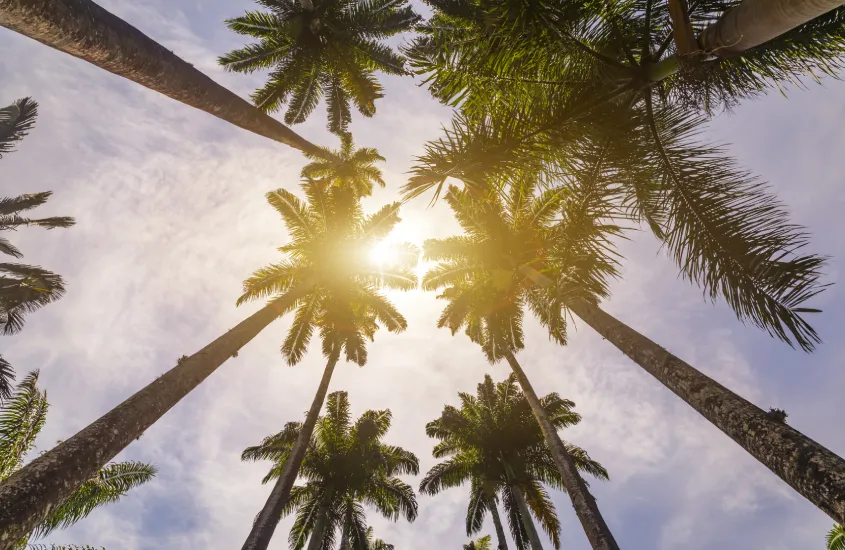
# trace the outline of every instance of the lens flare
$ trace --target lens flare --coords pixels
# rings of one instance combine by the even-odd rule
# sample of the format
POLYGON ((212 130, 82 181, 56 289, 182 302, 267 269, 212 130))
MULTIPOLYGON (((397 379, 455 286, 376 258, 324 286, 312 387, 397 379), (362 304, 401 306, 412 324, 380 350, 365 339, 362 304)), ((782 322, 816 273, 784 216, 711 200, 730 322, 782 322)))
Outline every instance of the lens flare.
POLYGON ((370 249, 369 254, 370 260, 380 267, 394 265, 398 260, 398 251, 395 243, 384 240, 377 243, 370 249))

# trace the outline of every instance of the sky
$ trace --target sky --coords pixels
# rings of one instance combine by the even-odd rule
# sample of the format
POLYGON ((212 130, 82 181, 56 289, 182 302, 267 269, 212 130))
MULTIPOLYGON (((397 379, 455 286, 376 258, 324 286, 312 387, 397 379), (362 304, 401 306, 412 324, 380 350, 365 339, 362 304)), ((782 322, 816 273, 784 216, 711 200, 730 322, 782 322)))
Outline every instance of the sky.
MULTIPOLYGON (((279 259, 286 236, 281 219, 265 201, 264 193, 281 187, 297 192, 303 158, 297 151, 245 131, 5 29, 0 29, 0 104, 30 95, 41 104, 37 125, 16 151, 0 160, 0 190, 4 196, 50 190, 55 194, 37 214, 76 216, 77 226, 61 230, 24 229, 10 236, 29 262, 63 274, 69 290, 62 300, 30 316, 22 333, 0 339, 0 351, 21 376, 38 368, 52 408, 32 457, 70 436, 261 306, 235 306, 241 283, 253 270, 279 259)), ((845 454, 844 356, 845 294, 838 282, 845 257, 845 193, 840 176, 845 171, 844 84, 830 79, 782 95, 776 92, 714 118, 704 136, 726 144, 740 163, 772 186, 797 221, 813 233, 811 251, 830 256, 824 280, 833 285, 812 303, 825 311, 811 319, 825 342, 813 355, 797 351, 740 322, 724 303, 712 304, 679 275, 652 235, 640 230, 623 244, 623 276, 613 284, 606 310, 762 408, 785 408, 791 425, 841 455, 845 454)), ((610 471, 611 481, 591 483, 601 509, 622 548, 708 550, 743 548, 762 550, 822 549, 831 521, 587 326, 578 326, 566 348, 551 343, 539 325, 529 321, 521 362, 539 393, 557 392, 574 401, 584 421, 561 436, 584 448, 610 471)), ((153 481, 43 542, 89 544, 115 550, 178 548, 239 548, 271 487, 259 483, 270 464, 240 462, 240 451, 305 415, 325 364, 316 338, 301 364, 288 368, 278 350, 291 319, 275 322, 116 458, 153 462, 160 470, 153 481)), ((365 367, 339 365, 329 390, 348 390, 355 417, 368 409, 392 409, 394 424, 385 441, 416 452, 424 472, 435 463, 423 427, 462 391, 472 392, 487 372, 499 381, 509 374, 504 364, 490 366, 474 343, 434 326, 442 305, 432 294, 416 291, 389 295, 408 319, 409 330, 397 335, 379 331, 365 367)), ((244 96, 262 83, 262 75, 227 74, 216 66, 216 57, 244 43, 221 22, 255 6, 246 0, 102 0, 101 5, 148 34, 228 88, 244 96)), ((424 142, 437 136, 451 114, 411 78, 380 76, 387 92, 372 120, 354 113, 351 129, 358 145, 379 148, 388 187, 364 201, 368 212, 394 200, 424 142)), ((416 523, 392 522, 368 513, 378 536, 402 550, 462 548, 468 488, 454 488, 434 497, 420 496, 416 523)), ((403 207, 397 236, 415 242, 458 232, 447 206, 421 199, 403 207)), ((566 550, 590 548, 565 494, 555 493, 566 550)), ((319 145, 338 146, 337 139, 326 131, 323 106, 295 130, 319 145)), ((270 548, 286 548, 290 519, 281 521, 270 548)), ((494 533, 489 520, 480 534, 494 533)), ((421 477, 406 479, 416 488, 421 477)))

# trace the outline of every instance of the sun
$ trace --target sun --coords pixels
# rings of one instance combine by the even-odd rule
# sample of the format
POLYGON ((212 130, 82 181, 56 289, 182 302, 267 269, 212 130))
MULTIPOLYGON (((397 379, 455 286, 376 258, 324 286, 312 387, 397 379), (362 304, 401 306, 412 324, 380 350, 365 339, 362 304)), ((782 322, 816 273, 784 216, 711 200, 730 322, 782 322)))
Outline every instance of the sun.
POLYGON ((397 247, 395 242, 391 242, 387 238, 373 245, 369 252, 369 259, 380 267, 394 265, 397 263, 399 257, 397 247))

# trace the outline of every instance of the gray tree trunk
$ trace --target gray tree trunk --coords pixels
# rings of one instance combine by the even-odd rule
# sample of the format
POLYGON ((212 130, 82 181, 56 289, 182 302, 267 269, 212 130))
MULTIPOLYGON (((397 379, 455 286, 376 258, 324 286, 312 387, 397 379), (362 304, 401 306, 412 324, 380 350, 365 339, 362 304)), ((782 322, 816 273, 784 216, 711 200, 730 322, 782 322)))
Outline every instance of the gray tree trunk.
POLYGON ((515 498, 522 520, 523 526, 528 536, 529 541, 532 550, 543 550, 539 535, 534 524, 528 505, 521 490, 516 484, 511 484, 510 489, 515 498))
POLYGON ((700 36, 698 42, 703 50, 719 55, 724 55, 740 53, 775 38, 780 35, 845 4, 845 0, 743 0, 740 4, 730 9, 721 16, 718 21, 707 27, 700 36))
POLYGON ((349 534, 348 525, 343 526, 339 550, 350 550, 349 534))
POLYGON ((252 529, 241 550, 266 550, 274 533, 276 527, 281 517, 281 513, 287 503, 313 432, 319 413, 325 400, 332 375, 338 359, 338 353, 333 353, 328 360, 320 383, 304 423, 286 463, 252 529))
POLYGON ((126 22, 89 0, 0 0, 0 25, 22 34, 58 50, 84 60, 107 71, 130 80, 252 132, 318 156, 325 157, 327 153, 213 80, 126 22))
POLYGON ((313 11, 314 9, 314 5, 312 1, 313 0, 300 0, 300 4, 303 9, 307 11, 313 11))
POLYGON ((498 546, 496 547, 500 550, 508 550, 507 541, 503 526, 500 518, 495 500, 493 500, 490 509, 497 537, 498 546))
POLYGON ((327 527, 328 513, 329 506, 326 504, 321 507, 317 517, 313 531, 312 531, 307 550, 321 550, 323 545, 323 541, 327 527))
POLYGON ((569 454, 554 427, 549 420, 537 396, 526 375, 512 353, 507 353, 506 358, 516 376, 525 395, 540 426, 578 517, 591 545, 594 550, 618 550, 618 546, 603 518, 594 499, 577 470, 569 454))
POLYGON ((697 370, 679 358, 594 305, 584 302, 567 305, 571 311, 727 435, 779 477, 838 523, 845 523, 845 460, 788 425, 773 419, 765 412, 697 370))
POLYGON ((176 366, 72 437, 36 459, 0 484, 0 550, 8 550, 47 516, 49 512, 71 495, 83 482, 96 475, 97 471, 140 435, 280 315, 288 302, 298 299, 311 285, 302 285, 263 308, 193 355, 177 362, 176 366))

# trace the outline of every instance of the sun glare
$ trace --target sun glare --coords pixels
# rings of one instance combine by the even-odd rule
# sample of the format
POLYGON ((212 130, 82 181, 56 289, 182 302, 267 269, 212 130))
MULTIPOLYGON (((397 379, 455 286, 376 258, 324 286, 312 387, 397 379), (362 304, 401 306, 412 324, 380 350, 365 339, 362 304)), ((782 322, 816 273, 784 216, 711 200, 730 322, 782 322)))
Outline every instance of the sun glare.
POLYGON ((369 253, 370 260, 380 267, 394 265, 398 259, 398 253, 396 245, 397 244, 386 239, 375 244, 371 249, 369 253))

